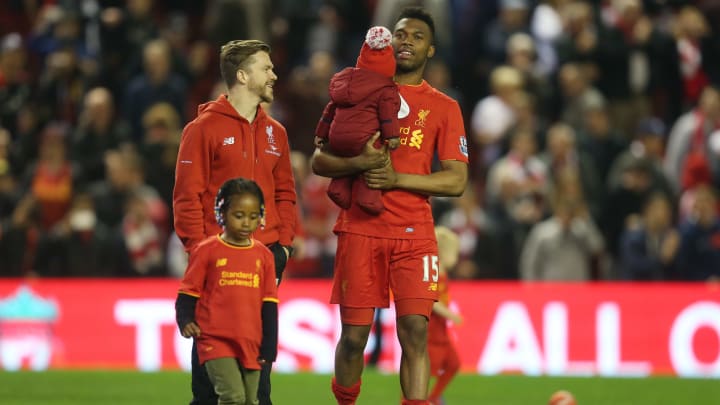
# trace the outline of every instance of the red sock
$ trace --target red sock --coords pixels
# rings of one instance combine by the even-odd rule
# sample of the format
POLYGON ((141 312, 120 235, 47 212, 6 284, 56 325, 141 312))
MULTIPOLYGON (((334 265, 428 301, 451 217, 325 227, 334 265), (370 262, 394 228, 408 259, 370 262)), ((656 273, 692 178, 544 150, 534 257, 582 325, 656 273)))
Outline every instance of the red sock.
POLYGON ((402 405, 427 405, 430 403, 426 400, 411 400, 405 399, 402 401, 402 405))
POLYGON ((338 405, 354 405, 360 392, 361 380, 359 381, 351 387, 345 387, 337 384, 336 380, 333 376, 332 383, 332 389, 333 393, 336 398, 338 405))

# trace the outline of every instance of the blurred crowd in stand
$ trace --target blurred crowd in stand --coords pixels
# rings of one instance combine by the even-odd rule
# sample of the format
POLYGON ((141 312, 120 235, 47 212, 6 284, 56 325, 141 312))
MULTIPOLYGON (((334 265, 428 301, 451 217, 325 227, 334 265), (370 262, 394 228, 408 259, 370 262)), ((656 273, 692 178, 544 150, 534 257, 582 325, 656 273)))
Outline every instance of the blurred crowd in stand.
POLYGON ((401 6, 424 5, 436 17, 438 50, 427 71, 426 81, 456 99, 463 109, 471 153, 471 183, 461 198, 431 200, 436 221, 460 234, 461 259, 450 277, 457 279, 586 280, 714 280, 720 275, 720 1, 706 0, 193 0, 165 1, 139 0, 6 0, 0 6, 0 276, 76 277, 181 276, 187 258, 172 228, 171 200, 176 156, 183 126, 196 116, 197 106, 225 91, 219 75, 218 48, 230 39, 254 38, 269 42, 278 79, 269 113, 288 127, 302 222, 296 257, 286 273, 290 277, 326 277, 331 275, 335 241, 332 231, 337 210, 324 193, 329 180, 312 174, 308 166, 315 126, 328 99, 327 87, 332 74, 354 63, 369 25, 392 26, 401 6))

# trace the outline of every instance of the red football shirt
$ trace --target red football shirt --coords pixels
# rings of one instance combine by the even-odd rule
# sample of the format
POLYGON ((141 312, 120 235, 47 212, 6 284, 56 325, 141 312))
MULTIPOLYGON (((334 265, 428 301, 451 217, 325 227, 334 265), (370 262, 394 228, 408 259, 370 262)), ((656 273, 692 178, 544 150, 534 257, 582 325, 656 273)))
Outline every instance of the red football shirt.
MULTIPOLYGON (((400 146, 390 153, 395 172, 417 174, 430 174, 432 161, 435 154, 441 160, 455 160, 468 163, 467 144, 461 111, 457 102, 423 81, 419 86, 400 85, 401 107, 399 112, 400 136, 400 146)), ((396 189, 383 192, 383 202, 385 209, 380 215, 374 216, 366 213, 356 205, 340 213, 334 228, 335 232, 345 232, 377 237, 400 239, 435 239, 433 220, 429 200, 427 196, 403 190, 396 189)))
MULTIPOLYGON (((206 239, 195 247, 191 253, 187 270, 182 280, 179 292, 185 294, 198 297, 196 309, 196 321, 202 331, 198 340, 199 347, 204 340, 228 342, 223 348, 236 348, 235 342, 245 341, 256 345, 258 350, 262 340, 262 321, 261 310, 263 301, 278 302, 273 256, 269 249, 255 239, 249 247, 230 246, 217 235, 206 239)), ((216 350, 209 352, 198 352, 201 362, 220 357, 246 357, 247 353, 228 353, 224 350, 216 350)))

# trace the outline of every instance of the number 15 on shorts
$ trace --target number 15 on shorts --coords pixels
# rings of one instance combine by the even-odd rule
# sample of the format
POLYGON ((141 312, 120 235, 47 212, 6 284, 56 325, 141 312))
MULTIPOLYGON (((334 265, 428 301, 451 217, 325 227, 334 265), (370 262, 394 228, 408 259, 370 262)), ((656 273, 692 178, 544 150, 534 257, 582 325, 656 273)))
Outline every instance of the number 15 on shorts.
POLYGON ((423 282, 428 282, 432 277, 432 282, 436 283, 438 281, 439 273, 439 263, 437 255, 425 255, 423 258, 423 282))

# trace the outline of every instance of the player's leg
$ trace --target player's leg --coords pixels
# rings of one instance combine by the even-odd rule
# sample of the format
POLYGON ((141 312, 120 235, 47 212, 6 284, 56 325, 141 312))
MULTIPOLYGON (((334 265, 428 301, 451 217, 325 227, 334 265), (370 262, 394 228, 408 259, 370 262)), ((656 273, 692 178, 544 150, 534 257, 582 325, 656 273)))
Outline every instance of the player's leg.
POLYGON ((341 335, 336 347, 335 360, 335 374, 332 385, 333 392, 339 404, 354 404, 360 390, 360 382, 364 364, 364 352, 373 320, 374 307, 386 307, 389 303, 389 295, 387 281, 387 271, 389 259, 387 248, 387 240, 351 234, 341 233, 338 237, 338 246, 336 256, 333 288, 331 303, 340 304, 340 312, 342 324, 341 335))
POLYGON ((437 245, 435 240, 397 240, 392 250, 393 260, 389 273, 390 286, 394 294, 397 319, 397 334, 402 351, 400 369, 400 381, 402 390, 408 404, 426 400, 430 373, 430 363, 427 351, 428 323, 433 304, 437 299, 437 282, 438 278, 437 255, 437 245))
POLYGON ((210 380, 206 369, 199 362, 196 341, 197 340, 193 339, 191 358, 191 387, 193 395, 193 398, 189 405, 215 405, 218 401, 218 397, 210 380))
MULTIPOLYGON (((405 398, 411 400, 422 400, 427 398, 427 394, 430 372, 430 364, 427 352, 427 319, 424 315, 412 314, 400 316, 397 321, 397 333, 402 352, 400 364, 400 382, 402 391, 405 398)), ((403 305, 400 301, 395 304, 403 305)))
POLYGON ((240 366, 235 358, 229 357, 225 357, 206 361, 205 367, 218 395, 217 405, 234 405, 246 403, 246 394, 244 381, 240 366))
MULTIPOLYGON (((371 324, 363 325, 354 325, 347 323, 343 323, 340 337, 336 346, 335 359, 335 379, 337 383, 345 387, 349 387, 359 382, 364 366, 364 351, 368 338, 371 327, 371 324)), ((347 315, 348 312, 367 311, 372 318, 372 309, 365 309, 345 308, 340 310, 347 315)))
POLYGON ((339 405, 353 405, 360 393, 361 378, 364 367, 364 350, 368 339, 373 317, 373 308, 347 308, 341 306, 342 329, 340 337, 336 346, 335 357, 335 370, 332 385, 332 390, 339 405))

